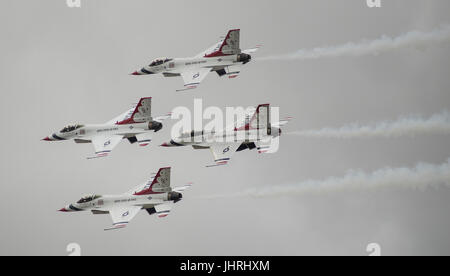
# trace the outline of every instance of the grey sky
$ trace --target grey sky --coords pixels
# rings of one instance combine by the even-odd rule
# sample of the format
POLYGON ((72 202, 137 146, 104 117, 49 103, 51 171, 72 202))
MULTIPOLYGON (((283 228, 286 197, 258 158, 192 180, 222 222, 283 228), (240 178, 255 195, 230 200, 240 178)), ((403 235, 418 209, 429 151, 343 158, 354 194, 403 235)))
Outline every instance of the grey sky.
POLYGON ((219 194, 234 194, 249 188, 288 185, 308 180, 343 176, 350 169, 360 169, 369 173, 381 168, 413 167, 420 162, 443 164, 450 156, 450 139, 446 134, 360 139, 307 138, 290 135, 282 136, 280 153, 261 157, 254 152, 237 153, 228 167, 205 168, 211 161, 210 151, 194 151, 190 148, 165 149, 156 146, 170 139, 170 122, 156 136, 150 148, 143 149, 125 142, 119 145, 108 160, 86 160, 92 153, 92 145, 76 145, 72 143, 44 143, 39 140, 69 123, 89 123, 104 122, 123 112, 142 96, 153 96, 153 114, 162 115, 176 106, 192 107, 194 98, 203 98, 205 106, 246 106, 269 102, 280 107, 281 116, 289 115, 295 118, 285 131, 338 127, 355 122, 364 125, 397 118, 402 115, 422 114, 425 118, 450 108, 450 43, 442 43, 419 49, 405 48, 384 52, 378 55, 350 56, 298 61, 257 61, 257 57, 292 53, 298 50, 330 46, 379 38, 383 35, 395 36, 414 30, 426 32, 450 22, 450 1, 384 0, 381 9, 368 9, 364 0, 228 1, 211 1, 83 0, 81 9, 69 9, 63 0, 37 1, 3 1, 0 11, 0 77, 1 117, 2 122, 0 208, 2 227, 0 238, 0 254, 65 255, 66 244, 78 242, 84 255, 273 255, 348 254, 365 255, 366 245, 375 241, 381 245, 383 254, 450 254, 449 188, 444 186, 420 190, 389 188, 266 198, 237 197, 211 200, 204 197, 219 194), (181 185, 192 180, 195 184, 168 219, 160 220, 141 212, 124 231, 102 232, 110 223, 110 216, 94 216, 89 213, 65 214, 55 211, 86 193, 112 194, 124 192, 145 180, 161 166, 173 166, 172 185, 181 185), (127 75, 158 56, 179 57, 194 55, 214 44, 230 28, 241 28, 241 46, 246 49, 260 43, 265 45, 236 80, 220 79, 212 73, 197 90, 184 93, 175 92, 182 84, 181 78, 164 79, 160 76, 134 77, 127 75))

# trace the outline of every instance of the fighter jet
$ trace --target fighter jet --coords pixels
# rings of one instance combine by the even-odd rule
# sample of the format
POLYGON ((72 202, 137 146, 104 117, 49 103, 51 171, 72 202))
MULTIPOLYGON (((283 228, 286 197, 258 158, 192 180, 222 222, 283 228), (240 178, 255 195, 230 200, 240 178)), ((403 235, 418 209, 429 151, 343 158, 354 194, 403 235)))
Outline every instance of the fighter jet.
POLYGON ((184 91, 197 88, 201 81, 212 71, 216 72, 220 77, 227 76, 230 78, 236 78, 239 74, 242 66, 250 62, 252 58, 250 54, 255 52, 260 48, 260 44, 254 48, 242 51, 240 48, 240 29, 235 29, 229 31, 226 37, 222 38, 217 44, 193 57, 185 58, 159 58, 154 60, 150 64, 135 72, 131 75, 146 75, 162 73, 166 77, 176 77, 181 76, 184 81, 184 88, 176 91, 184 91))
POLYGON ((234 125, 223 130, 218 131, 214 130, 193 131, 189 133, 184 133, 169 142, 161 145, 163 147, 168 147, 191 146, 196 150, 205 149, 210 149, 214 157, 215 164, 206 167, 220 166, 228 164, 233 154, 247 149, 252 150, 256 148, 259 154, 268 153, 274 153, 278 150, 279 138, 282 133, 281 127, 287 124, 293 118, 289 117, 271 124, 270 108, 270 104, 262 104, 252 111, 253 115, 247 114, 241 125, 234 125))
POLYGON ((73 140, 77 143, 93 143, 96 155, 87 159, 105 157, 117 146, 122 139, 128 139, 131 144, 137 143, 141 146, 147 146, 151 141, 153 132, 157 132, 163 128, 162 122, 166 119, 170 118, 170 114, 153 119, 151 113, 151 106, 152 98, 142 98, 137 105, 123 114, 103 124, 92 124, 88 125, 76 124, 65 127, 60 131, 52 134, 42 139, 45 141, 54 141, 73 140))
POLYGON ((95 215, 110 214, 113 222, 113 226, 104 230, 112 230, 125 228, 134 217, 138 214, 140 210, 146 210, 151 215, 155 214, 161 218, 168 216, 175 203, 181 201, 183 197, 181 192, 189 188, 193 184, 187 184, 183 186, 172 189, 170 183, 171 167, 167 168, 161 168, 158 173, 147 182, 121 195, 88 195, 83 197, 76 203, 71 204, 59 210, 61 212, 69 212, 90 211, 95 215))

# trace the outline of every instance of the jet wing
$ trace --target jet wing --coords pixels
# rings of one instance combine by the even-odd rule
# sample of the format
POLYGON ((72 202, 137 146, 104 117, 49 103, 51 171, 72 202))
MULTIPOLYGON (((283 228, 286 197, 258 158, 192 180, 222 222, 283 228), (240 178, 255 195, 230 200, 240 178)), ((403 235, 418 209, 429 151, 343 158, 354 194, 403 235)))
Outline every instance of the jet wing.
POLYGON ((157 116, 159 117, 154 118, 154 121, 156 121, 161 123, 166 120, 171 118, 172 114, 170 111, 168 114, 161 116, 157 116))
POLYGON ((272 123, 272 127, 281 127, 286 125, 294 118, 290 117, 288 117, 284 118, 285 119, 278 121, 280 122, 276 122, 272 123))
POLYGON ((277 138, 272 138, 268 140, 266 140, 260 141, 255 143, 257 147, 258 153, 262 154, 265 153, 276 153, 279 149, 279 137, 275 137, 277 138))
POLYGON ((201 83, 211 70, 211 68, 199 68, 196 70, 183 72, 181 75, 183 78, 185 85, 184 83, 185 88, 177 91, 184 91, 197 88, 200 83, 201 83))
POLYGON ((119 135, 113 135, 111 136, 96 136, 91 139, 92 142, 94 146, 96 156, 94 157, 93 158, 106 157, 119 143, 123 138, 123 136, 119 135))
POLYGON ((177 192, 182 192, 186 190, 191 187, 192 187, 193 184, 192 183, 188 183, 188 184, 181 186, 173 188, 172 191, 177 192))
POLYGON ((146 132, 144 133, 143 133, 136 135, 137 143, 138 141, 139 146, 144 147, 149 145, 152 140, 152 133, 146 132))
POLYGON ((168 216, 170 213, 172 209, 174 204, 171 202, 167 202, 155 206, 152 208, 150 208, 146 209, 149 215, 153 215, 156 214, 159 218, 163 218, 168 216))
POLYGON ((114 207, 108 211, 110 214, 113 222, 113 226, 110 228, 104 230, 114 230, 118 229, 125 228, 128 224, 139 212, 142 208, 143 207, 137 206, 126 206, 122 207, 114 207))
POLYGON ((241 65, 238 64, 238 65, 227 66, 222 69, 216 70, 216 72, 220 77, 227 76, 231 79, 238 77, 240 73, 241 69, 241 65))
POLYGON ((235 153, 242 143, 238 142, 239 143, 224 143, 212 145, 210 148, 214 156, 214 160, 216 163, 216 165, 208 166, 211 167, 216 166, 225 165, 228 163, 231 158, 231 156, 235 153))
POLYGON ((242 51, 243 53, 247 54, 251 54, 257 52, 262 46, 263 45, 258 45, 253 48, 242 51))
POLYGON ((173 205, 173 203, 165 203, 163 204, 157 205, 154 207, 156 211, 156 214, 161 218, 167 217, 170 213, 172 209, 173 205))

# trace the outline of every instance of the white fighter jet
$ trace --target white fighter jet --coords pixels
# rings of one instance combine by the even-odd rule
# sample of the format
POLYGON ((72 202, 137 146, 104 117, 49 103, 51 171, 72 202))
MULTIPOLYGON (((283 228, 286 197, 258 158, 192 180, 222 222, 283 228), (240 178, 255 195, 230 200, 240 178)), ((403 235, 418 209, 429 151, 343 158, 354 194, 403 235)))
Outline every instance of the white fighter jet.
POLYGON ((93 143, 96 156, 87 158, 89 159, 102 157, 106 157, 119 143, 123 139, 128 139, 131 144, 137 143, 141 146, 147 146, 151 141, 153 132, 157 132, 163 128, 162 122, 166 119, 170 118, 170 114, 153 119, 151 113, 151 106, 152 98, 142 98, 137 105, 123 114, 103 124, 95 124, 87 125, 77 124, 66 127, 60 131, 52 134, 43 139, 45 141, 60 141, 73 139, 77 143, 93 143))
POLYGON ((147 182, 126 193, 119 195, 88 195, 83 197, 76 203, 71 204, 59 210, 61 212, 67 212, 90 211, 95 215, 110 214, 113 222, 113 226, 104 230, 111 230, 120 229, 126 227, 131 220, 138 214, 140 210, 145 210, 151 215, 155 214, 161 218, 168 216, 175 203, 179 202, 183 197, 181 193, 193 184, 189 184, 172 189, 170 183, 171 168, 161 168, 158 173, 147 182))
POLYGON ((240 48, 240 30, 236 29, 229 31, 226 37, 222 38, 217 44, 193 57, 185 58, 159 58, 155 60, 149 65, 144 67, 140 70, 134 72, 132 75, 146 75, 162 73, 166 77, 176 77, 181 76, 184 81, 184 88, 176 91, 183 91, 197 88, 203 79, 212 71, 216 72, 220 77, 227 76, 230 78, 236 78, 241 71, 241 67, 251 61, 251 54, 257 51, 260 47, 260 44, 254 48, 242 51, 240 48))
POLYGON ((207 167, 221 166, 227 164, 234 153, 248 149, 250 150, 257 149, 258 153, 274 153, 278 151, 279 139, 282 133, 281 127, 287 124, 291 120, 291 116, 277 122, 271 123, 270 108, 269 104, 258 105, 258 107, 246 115, 246 117, 240 125, 236 124, 223 130, 212 130, 194 131, 182 134, 178 137, 172 139, 169 143, 165 143, 160 146, 165 147, 192 146, 195 150, 204 149, 210 149, 214 157, 215 164, 207 167))

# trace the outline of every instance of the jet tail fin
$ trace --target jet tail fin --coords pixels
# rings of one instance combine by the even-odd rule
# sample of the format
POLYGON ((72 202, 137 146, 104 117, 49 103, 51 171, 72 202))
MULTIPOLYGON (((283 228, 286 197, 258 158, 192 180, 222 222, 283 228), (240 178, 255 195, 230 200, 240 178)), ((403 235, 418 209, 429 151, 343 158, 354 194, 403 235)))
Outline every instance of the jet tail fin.
POLYGON ((270 104, 262 104, 257 107, 257 108, 253 116, 249 122, 244 126, 237 130, 254 130, 267 131, 267 134, 270 135, 271 128, 270 115, 270 104))
POLYGON ((133 193, 135 194, 133 195, 143 195, 159 193, 171 192, 172 190, 170 186, 171 167, 166 167, 168 168, 161 168, 158 172, 155 177, 150 180, 144 187, 141 191, 133 193))
POLYGON ((240 46, 240 29, 233 29, 235 30, 230 30, 224 39, 220 41, 214 49, 210 53, 206 53, 204 57, 208 58, 212 57, 216 57, 223 56, 239 54, 241 53, 240 46))
POLYGON ((141 98, 139 102, 134 109, 135 110, 131 109, 130 111, 125 117, 122 121, 116 123, 116 124, 121 125, 122 125, 147 122, 152 121, 151 110, 152 100, 151 96, 146 98, 141 98))

